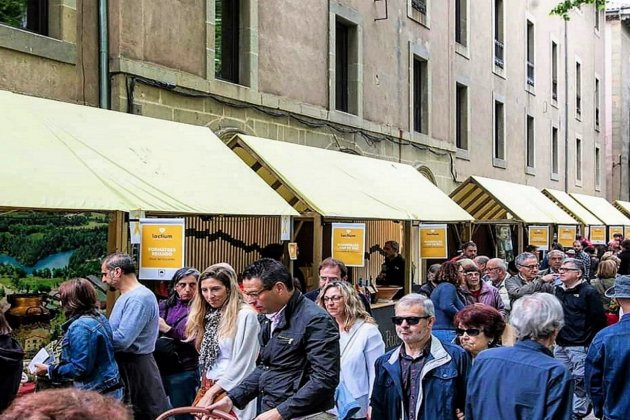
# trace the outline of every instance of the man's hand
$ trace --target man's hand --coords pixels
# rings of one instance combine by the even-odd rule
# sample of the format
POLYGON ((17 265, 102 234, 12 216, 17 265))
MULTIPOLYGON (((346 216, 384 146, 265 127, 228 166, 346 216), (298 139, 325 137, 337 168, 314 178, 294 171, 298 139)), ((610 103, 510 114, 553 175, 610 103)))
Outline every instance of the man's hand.
MULTIPOLYGON (((222 411, 226 413, 228 413, 232 410, 233 406, 233 402, 230 398, 226 396, 213 404, 207 407, 208 409, 213 410, 217 410, 222 411)), ((213 419, 215 417, 209 416, 205 416, 204 415, 203 420, 209 419, 213 419)), ((201 405, 201 401, 200 403, 197 405, 201 405)))
POLYGON ((550 283, 554 281, 556 275, 551 273, 550 273, 543 276, 542 277, 543 282, 548 283, 550 283))
POLYGON ((456 409, 456 419, 459 420, 464 420, 465 418, 463 411, 459 409, 456 409))
POLYGON ((266 411, 255 418, 255 420, 282 420, 282 417, 276 408, 274 408, 274 409, 266 411))
POLYGON ((46 376, 48 372, 48 365, 42 364, 35 364, 35 374, 38 376, 46 376))
POLYGON ((159 331, 162 333, 166 333, 171 330, 172 327, 168 325, 164 319, 160 317, 159 320, 159 331))

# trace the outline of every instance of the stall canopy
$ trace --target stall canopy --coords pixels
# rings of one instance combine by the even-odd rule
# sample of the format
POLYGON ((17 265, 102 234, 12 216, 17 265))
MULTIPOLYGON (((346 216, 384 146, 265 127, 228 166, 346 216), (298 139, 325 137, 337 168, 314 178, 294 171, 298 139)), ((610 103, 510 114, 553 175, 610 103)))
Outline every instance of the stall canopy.
POLYGON ((618 200, 614 202, 614 206, 619 210, 626 216, 630 216, 630 202, 618 200))
POLYGON ((230 144, 235 153, 282 196, 301 213, 313 211, 325 217, 402 220, 417 220, 425 222, 453 222, 472 221, 471 216, 454 203, 449 197, 411 166, 392 162, 323 149, 243 135, 238 135, 230 144))
POLYGON ((571 193, 570 195, 583 206, 592 213, 606 225, 611 226, 630 226, 630 219, 629 219, 604 198, 575 193, 571 193))
POLYGON ((298 215, 289 205, 258 177, 207 128, 105 110, 0 91, 0 139, 2 146, 0 157, 0 208, 19 208, 73 210, 141 210, 182 214, 253 215, 298 215))
POLYGON ((595 216, 567 193, 566 192, 552 189, 544 189, 542 192, 555 203, 570 215, 584 225, 588 226, 603 225, 604 223, 595 216))
POLYGON ((450 194, 452 199, 479 221, 516 221, 528 224, 552 224, 575 225, 580 224, 534 187, 498 180, 475 176, 471 176, 450 194))

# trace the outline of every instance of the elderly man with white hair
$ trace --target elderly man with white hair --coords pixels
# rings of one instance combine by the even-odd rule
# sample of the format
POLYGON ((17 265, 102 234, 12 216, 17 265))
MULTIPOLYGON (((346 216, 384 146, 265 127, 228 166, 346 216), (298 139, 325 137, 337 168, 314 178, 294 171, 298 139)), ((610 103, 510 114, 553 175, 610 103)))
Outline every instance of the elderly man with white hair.
POLYGON ((554 343, 557 335, 564 324, 564 316, 562 306, 556 297, 547 293, 534 293, 520 298, 513 304, 510 322, 517 332, 518 342, 512 347, 503 347, 487 350, 478 354, 469 376, 465 415, 466 419, 570 419, 572 414, 572 386, 571 375, 563 363, 555 359, 549 349, 554 343))

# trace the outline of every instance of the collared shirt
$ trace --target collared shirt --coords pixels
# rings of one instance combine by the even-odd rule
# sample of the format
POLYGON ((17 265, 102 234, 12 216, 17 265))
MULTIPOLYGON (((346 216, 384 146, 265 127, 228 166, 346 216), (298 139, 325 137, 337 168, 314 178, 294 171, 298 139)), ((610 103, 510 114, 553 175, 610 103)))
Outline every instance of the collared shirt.
POLYGON ((270 337, 273 333, 273 332, 277 326, 281 319, 283 313, 286 307, 286 305, 281 308, 281 309, 274 313, 264 315, 271 321, 270 332, 270 337))
POLYGON ((406 354, 405 345, 401 346, 400 355, 401 374, 402 378, 404 407, 406 408, 409 420, 415 420, 416 406, 420 387, 421 373, 427 357, 430 353, 431 345, 431 340, 430 338, 419 357, 414 358, 406 354))

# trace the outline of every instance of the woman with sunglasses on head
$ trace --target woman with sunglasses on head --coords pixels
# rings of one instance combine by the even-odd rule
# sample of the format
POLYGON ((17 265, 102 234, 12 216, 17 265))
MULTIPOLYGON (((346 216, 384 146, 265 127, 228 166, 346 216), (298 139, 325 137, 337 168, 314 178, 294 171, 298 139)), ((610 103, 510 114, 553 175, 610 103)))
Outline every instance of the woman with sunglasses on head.
POLYGON ((336 321, 339 327, 340 337, 339 341, 341 358, 340 380, 360 405, 360 410, 351 418, 358 419, 370 418, 369 407, 369 401, 375 377, 374 364, 377 358, 384 353, 385 347, 382 337, 374 319, 367 313, 356 291, 347 283, 340 281, 335 281, 327 284, 321 291, 318 298, 318 304, 324 308, 336 321))
MULTIPOLYGON (((160 336, 157 341, 154 356, 159 367, 164 388, 173 408, 191 406, 195 393, 199 385, 198 362, 198 354, 193 342, 186 339, 186 323, 189 315, 191 303, 197 292, 197 285, 200 273, 196 268, 185 267, 176 271, 168 286, 169 293, 168 298, 159 303, 159 328, 160 336)), ((188 415, 175 416, 177 420, 193 419, 188 415)))
POLYGON ((455 331, 457 336, 457 341, 460 346, 470 353, 473 359, 482 351, 500 345, 500 340, 506 325, 502 314, 494 308, 488 305, 481 303, 477 303, 466 307, 456 314, 454 320, 456 327, 455 331))
MULTIPOLYGON (((259 349, 258 336, 260 328, 256 312, 244 300, 237 282, 237 276, 233 268, 224 262, 208 267, 200 276, 196 295, 193 302, 186 329, 187 336, 194 340, 200 355, 199 362, 202 383, 196 399, 200 399, 195 405, 206 407, 223 397, 224 392, 230 390, 237 385, 254 370, 259 349)), ((243 410, 233 409, 239 419, 253 419, 256 415, 256 399, 253 399, 243 410)))
POLYGON ((75 278, 62 283, 59 287, 59 294, 62 307, 68 320, 62 326, 63 335, 61 356, 59 364, 36 364, 36 374, 41 376, 46 375, 54 382, 59 382, 63 380, 73 380, 76 388, 94 391, 119 400, 123 398, 123 386, 114 354, 112 329, 108 321, 99 311, 99 301, 95 290, 90 281, 84 278, 75 278))
POLYGON ((456 337, 453 319, 457 312, 463 309, 465 305, 458 291, 459 286, 464 282, 464 269, 456 262, 449 261, 442 264, 435 277, 435 282, 437 286, 431 294, 431 301, 434 303, 436 320, 433 326, 433 335, 444 342, 451 343, 456 337))

